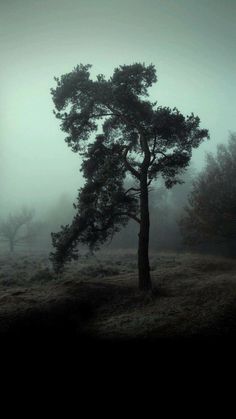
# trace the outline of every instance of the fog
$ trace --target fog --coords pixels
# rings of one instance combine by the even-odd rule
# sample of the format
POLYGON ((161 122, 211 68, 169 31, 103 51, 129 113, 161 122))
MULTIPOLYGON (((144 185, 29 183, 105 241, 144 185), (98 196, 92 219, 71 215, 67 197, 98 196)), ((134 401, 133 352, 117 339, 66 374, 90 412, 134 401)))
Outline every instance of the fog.
MULTIPOLYGON (((204 153, 216 150, 216 145, 227 140, 229 131, 236 131, 235 105, 236 89, 235 79, 236 69, 235 44, 236 40, 236 4, 234 0, 166 0, 119 0, 66 0, 0 0, 1 84, 0 109, 0 157, 1 217, 25 205, 35 209, 38 219, 44 220, 54 211, 65 196, 67 203, 71 202, 71 214, 68 209, 68 224, 73 213, 72 204, 83 181, 80 171, 81 158, 71 151, 63 140, 65 136, 60 130, 59 121, 54 117, 50 89, 55 86, 54 77, 70 71, 79 63, 92 63, 92 75, 102 73, 109 77, 117 66, 137 62, 153 63, 157 67, 158 82, 150 90, 151 100, 158 100, 158 105, 176 107, 186 115, 192 112, 200 116, 202 128, 209 128, 211 139, 193 153, 193 166, 199 170, 204 166, 204 153)), ((65 209, 60 220, 66 224, 65 209)))
MULTIPOLYGON (((192 338, 196 348, 197 339, 214 338, 214 349, 220 338, 236 337, 236 206, 235 202, 236 186, 236 82, 236 0, 0 0, 0 231, 0 336, 4 346, 9 338, 10 349, 20 348, 27 342, 26 351, 33 346, 36 360, 36 348, 48 348, 55 338, 57 350, 63 343, 74 346, 78 339, 81 360, 90 353, 84 345, 100 356, 102 345, 97 353, 93 344, 97 341, 133 342, 137 349, 137 341, 152 342, 159 339, 157 349, 163 348, 163 338, 172 344, 182 338, 187 342, 192 338), (60 130, 60 122, 53 113, 54 107, 50 90, 54 89, 55 103, 60 104, 66 82, 59 91, 55 78, 70 72, 79 64, 92 64, 91 77, 102 74, 109 79, 116 67, 125 65, 111 83, 118 96, 110 95, 109 86, 100 80, 103 107, 94 108, 87 85, 85 67, 78 67, 78 75, 83 81, 77 92, 82 93, 83 111, 99 111, 105 108, 121 112, 117 119, 125 123, 124 148, 110 140, 115 132, 113 123, 111 138, 98 137, 89 151, 83 170, 85 183, 80 170, 82 165, 81 157, 70 149, 63 139, 68 135, 60 130), (138 86, 132 83, 142 79, 142 83, 155 79, 154 65, 158 80, 150 89, 150 101, 164 107, 177 108, 185 119, 173 112, 148 112, 148 104, 134 101, 140 98, 138 86), (132 174, 135 188, 130 192, 129 174, 125 179, 130 193, 122 189, 124 170, 132 174), (189 148, 198 144, 202 138, 203 143, 193 151, 192 159, 185 173, 180 172, 189 162, 189 148), (141 151, 146 156, 141 167, 132 160, 136 150, 139 163, 141 151), (147 149, 146 135, 152 132, 151 157, 147 149), (206 153, 218 151, 216 146, 223 143, 216 158, 205 158, 206 153), (180 173, 185 183, 171 187, 180 173), (198 130, 198 119, 186 117, 192 112, 202 120, 198 130), (160 172, 163 177, 151 182, 160 172), (107 92, 112 104, 106 104, 107 92), (166 139, 170 141, 166 157, 166 139), (136 137, 137 123, 140 137, 136 137), (73 202, 77 203, 77 217, 73 202), (206 141, 208 129, 211 137, 206 141), (76 201, 80 187, 82 192, 76 201)), ((79 127, 85 133, 87 126, 81 111, 79 127)), ((100 100, 96 87, 93 92, 95 104, 100 100)), ((70 114, 66 121, 71 129, 70 114)))

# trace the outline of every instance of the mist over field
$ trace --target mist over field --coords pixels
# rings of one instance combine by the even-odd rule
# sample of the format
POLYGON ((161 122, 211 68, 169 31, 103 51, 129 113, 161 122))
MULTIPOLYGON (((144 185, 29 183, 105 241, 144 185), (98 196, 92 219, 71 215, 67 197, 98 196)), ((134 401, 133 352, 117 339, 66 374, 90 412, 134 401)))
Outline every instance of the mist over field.
MULTIPOLYGON (((0 42, 1 52, 0 73, 1 81, 0 104, 0 300, 5 301, 2 307, 3 318, 15 318, 18 308, 21 316, 30 307, 38 315, 38 304, 53 312, 53 324, 64 316, 63 311, 55 315, 52 301, 64 302, 65 291, 72 295, 74 290, 80 304, 84 294, 89 318, 96 311, 96 320, 85 332, 103 337, 142 337, 191 334, 191 322, 182 324, 181 320, 204 292, 210 297, 201 304, 209 315, 209 320, 203 322, 194 311, 193 320, 197 325, 192 333, 201 334, 202 326, 207 336, 214 321, 219 324, 223 312, 211 311, 212 297, 209 289, 221 290, 224 279, 227 283, 225 294, 219 304, 226 310, 230 310, 236 288, 235 247, 235 226, 236 194, 234 161, 236 137, 235 83, 236 65, 235 45, 236 41, 236 0, 99 0, 0 0, 0 42), (89 250, 89 234, 78 244, 82 259, 66 264, 62 276, 54 272, 49 257, 54 248, 62 249, 57 236, 52 244, 51 232, 58 233, 62 226, 71 226, 80 206, 72 207, 77 201, 78 191, 85 188, 90 179, 83 167, 84 157, 71 149, 65 141, 68 131, 73 136, 73 126, 63 133, 60 125, 67 117, 56 118, 53 111, 61 112, 60 101, 64 93, 59 91, 58 78, 73 71, 79 65, 91 64, 91 80, 95 83, 97 75, 103 74, 108 81, 120 66, 132 68, 137 62, 144 66, 153 78, 151 65, 155 67, 157 79, 148 90, 150 103, 157 101, 157 107, 177 108, 186 121, 191 112, 200 118, 198 129, 205 129, 210 134, 197 132, 196 138, 205 138, 190 150, 191 158, 186 164, 181 160, 175 173, 164 171, 150 179, 149 196, 150 228, 149 247, 151 257, 150 270, 154 286, 161 290, 157 297, 176 294, 176 312, 173 304, 170 324, 165 319, 166 302, 151 299, 151 308, 142 305, 142 298, 137 294, 132 301, 132 292, 138 273, 137 260, 139 227, 135 213, 121 231, 110 233, 96 254, 89 250), (119 295, 113 310, 109 305, 103 310, 96 298, 96 292, 106 295, 119 295), (79 280, 87 280, 85 291, 79 280), (207 158, 207 153, 213 153, 214 161, 207 158), (139 328, 139 309, 143 316, 139 328), (145 322, 151 311, 153 320, 145 322), (198 282, 191 283, 193 274, 198 282), (102 282, 107 288, 100 291, 102 282), (62 288, 56 288, 59 279, 62 288), (184 295, 185 283, 188 288, 184 295), (220 191, 218 199, 215 191, 220 191), (212 180, 217 179, 216 187, 212 180)), ((83 322, 83 312, 73 308, 77 301, 71 297, 72 314, 79 317, 79 328, 83 322)), ((90 132, 89 141, 96 143, 97 134, 104 134, 101 119, 96 132, 90 132)), ((126 177, 126 187, 131 188, 133 179, 130 173, 126 177)), ((8 333, 3 319, 0 323, 0 333, 8 333)), ((86 70, 77 68, 78 78, 86 70)), ((71 324, 67 317, 65 329, 71 324)), ((153 143, 153 162, 156 157, 153 143)), ((182 130, 178 138, 185 137, 182 130)), ((160 151, 165 157, 166 149, 160 151)), ((34 330, 34 319, 30 331, 34 330)))
POLYGON ((59 122, 52 113, 53 107, 50 90, 55 84, 53 78, 71 70, 79 63, 91 63, 93 76, 100 73, 110 76, 116 66, 137 62, 153 63, 157 69, 158 82, 151 91, 151 98, 163 106, 177 107, 185 114, 193 112, 200 116, 202 124, 210 130, 211 140, 194 151, 193 163, 199 170, 204 164, 205 151, 214 151, 217 143, 226 142, 229 131, 235 131, 235 71, 236 67, 235 48, 235 4, 234 0, 218 1, 137 1, 76 1, 12 0, 8 2, 1 2, 1 98, 0 102, 1 120, 1 212, 6 213, 23 205, 35 206, 38 214, 50 206, 66 192, 73 200, 84 180, 79 171, 81 162, 80 157, 70 151, 64 142, 64 136, 59 127, 59 122))

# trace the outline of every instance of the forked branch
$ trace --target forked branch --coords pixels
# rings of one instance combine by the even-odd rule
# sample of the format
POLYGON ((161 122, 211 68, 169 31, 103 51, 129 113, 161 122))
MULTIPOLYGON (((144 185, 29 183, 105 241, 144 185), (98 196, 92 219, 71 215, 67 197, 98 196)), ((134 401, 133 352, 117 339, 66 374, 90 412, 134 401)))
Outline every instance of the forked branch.
POLYGON ((130 173, 138 179, 140 180, 140 174, 130 163, 127 159, 127 155, 130 150, 130 146, 126 146, 128 147, 125 147, 124 155, 123 155, 125 167, 130 171, 130 173))

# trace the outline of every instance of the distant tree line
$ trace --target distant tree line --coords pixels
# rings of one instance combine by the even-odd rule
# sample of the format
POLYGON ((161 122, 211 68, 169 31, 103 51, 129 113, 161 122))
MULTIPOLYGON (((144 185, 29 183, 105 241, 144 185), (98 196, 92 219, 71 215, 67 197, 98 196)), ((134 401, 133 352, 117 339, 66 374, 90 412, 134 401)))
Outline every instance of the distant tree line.
POLYGON ((229 254, 236 255, 236 133, 231 133, 227 144, 219 144, 217 150, 215 157, 211 152, 207 156, 206 166, 196 178, 183 214, 180 221, 180 226, 184 241, 190 248, 196 248, 213 249, 220 245, 229 254))

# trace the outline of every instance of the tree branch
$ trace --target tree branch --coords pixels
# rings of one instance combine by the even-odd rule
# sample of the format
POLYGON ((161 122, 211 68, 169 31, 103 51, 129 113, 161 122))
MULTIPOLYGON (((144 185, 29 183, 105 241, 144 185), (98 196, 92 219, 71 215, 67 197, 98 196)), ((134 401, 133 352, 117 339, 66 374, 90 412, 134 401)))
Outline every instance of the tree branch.
POLYGON ((140 225, 141 221, 137 216, 133 214, 127 213, 128 216, 133 219, 138 223, 139 223, 140 225))
POLYGON ((128 161, 127 159, 127 155, 130 150, 130 146, 126 146, 128 147, 125 147, 125 151, 123 156, 125 165, 127 169, 128 170, 138 179, 140 180, 140 173, 132 166, 131 165, 128 161))
POLYGON ((153 146, 151 153, 153 156, 152 161, 151 159, 150 164, 151 166, 154 162, 156 158, 156 154, 155 151, 157 140, 157 136, 155 135, 153 146))
POLYGON ((101 114, 97 114, 99 115, 93 114, 91 114, 90 117, 93 118, 98 118, 106 116, 115 116, 119 117, 120 115, 113 113, 103 113, 101 114))
POLYGON ((140 192, 140 188, 134 188, 133 187, 129 188, 129 189, 125 191, 125 194, 129 193, 131 191, 140 192))
POLYGON ((141 220, 134 214, 128 212, 126 213, 127 212, 122 213, 124 212, 120 213, 117 215, 122 216, 127 216, 133 219, 138 223, 140 224, 141 220))
POLYGON ((157 154, 161 154, 166 158, 170 157, 163 152, 159 150, 156 151, 157 154))

